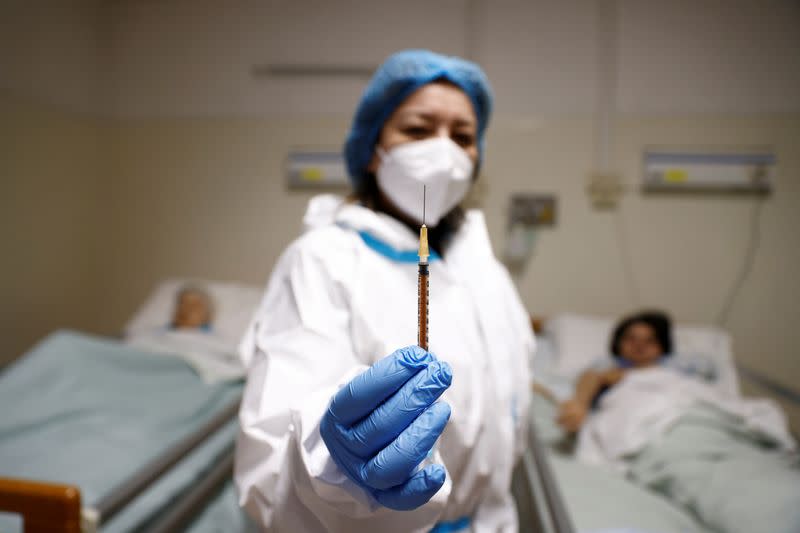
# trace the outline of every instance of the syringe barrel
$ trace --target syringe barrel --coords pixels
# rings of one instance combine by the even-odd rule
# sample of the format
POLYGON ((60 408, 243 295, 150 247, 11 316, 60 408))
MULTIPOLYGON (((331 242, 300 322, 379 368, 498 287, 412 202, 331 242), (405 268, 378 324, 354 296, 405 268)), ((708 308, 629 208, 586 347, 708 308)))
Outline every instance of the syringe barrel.
POLYGON ((428 335, 428 328, 429 324, 428 319, 429 283, 428 263, 420 263, 418 275, 418 345, 422 348, 427 351, 429 338, 428 335))

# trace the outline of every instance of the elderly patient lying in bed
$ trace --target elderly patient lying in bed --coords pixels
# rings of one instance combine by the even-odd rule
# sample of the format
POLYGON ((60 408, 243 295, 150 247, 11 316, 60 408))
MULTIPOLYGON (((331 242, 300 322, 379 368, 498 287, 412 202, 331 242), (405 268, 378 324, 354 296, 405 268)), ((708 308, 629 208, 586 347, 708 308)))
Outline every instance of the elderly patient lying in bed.
POLYGON ((576 457, 583 462, 609 467, 625 474, 630 480, 659 492, 690 510, 703 522, 716 530, 728 532, 770 531, 776 533, 798 533, 800 525, 800 462, 783 413, 773 402, 763 399, 750 399, 722 392, 713 386, 713 372, 672 351, 671 325, 668 316, 658 312, 643 312, 622 320, 611 336, 611 358, 586 370, 580 377, 571 398, 559 405, 557 421, 568 432, 578 432, 576 457))

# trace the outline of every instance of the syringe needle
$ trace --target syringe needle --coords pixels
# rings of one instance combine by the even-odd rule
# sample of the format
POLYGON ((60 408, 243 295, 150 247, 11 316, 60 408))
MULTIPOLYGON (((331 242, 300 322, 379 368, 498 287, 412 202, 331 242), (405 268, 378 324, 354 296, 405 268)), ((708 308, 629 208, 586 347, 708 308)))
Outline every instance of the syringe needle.
POLYGON ((423 212, 422 223, 423 227, 425 225, 426 205, 426 185, 423 185, 423 212))
POLYGON ((420 238, 419 251, 418 253, 420 261, 419 260, 420 264, 424 264, 427 265, 429 255, 428 236, 427 232, 428 228, 425 224, 425 187, 424 185, 423 194, 423 222, 420 228, 420 238))

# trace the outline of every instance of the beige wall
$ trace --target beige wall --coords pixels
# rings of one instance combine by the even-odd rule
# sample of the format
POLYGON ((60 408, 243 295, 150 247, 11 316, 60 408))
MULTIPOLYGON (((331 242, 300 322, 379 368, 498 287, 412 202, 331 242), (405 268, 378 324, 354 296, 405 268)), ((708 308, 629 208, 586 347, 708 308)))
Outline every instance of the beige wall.
MULTIPOLYGON (((2 179, 3 249, 10 250, 3 262, 3 359, 16 355, 52 328, 67 327, 116 334, 155 283, 168 276, 195 276, 243 281, 263 286, 278 255, 297 232, 309 193, 286 191, 282 166, 288 149, 297 146, 337 147, 348 125, 347 118, 199 119, 167 119, 108 121, 25 102, 4 93, 0 129, 4 141, 0 169, 2 179)), ((559 221, 555 228, 542 230, 530 265, 517 281, 530 312, 547 314, 567 310, 616 315, 639 305, 657 305, 671 310, 681 322, 713 322, 741 265, 754 198, 746 196, 645 196, 636 190, 643 146, 654 144, 729 144, 774 146, 780 163, 775 193, 764 201, 760 224, 762 238, 754 266, 729 319, 738 358, 787 384, 800 382, 800 367, 794 355, 800 332, 794 325, 798 314, 800 255, 795 228, 800 227, 800 116, 703 117, 628 119, 619 121, 618 157, 629 188, 617 212, 593 211, 585 193, 585 177, 592 158, 591 119, 497 118, 489 138, 483 200, 496 251, 502 252, 508 196, 515 192, 554 192, 559 198, 559 221), (636 300, 625 282, 614 218, 618 217, 628 241, 640 299, 636 300)))
POLYGON ((295 146, 338 146, 345 132, 345 122, 337 119, 310 119, 301 117, 295 120, 207 119, 118 121, 112 130, 112 164, 109 172, 108 223, 104 227, 105 241, 114 243, 103 256, 104 291, 111 296, 104 318, 106 328, 119 327, 157 282, 167 276, 192 276, 245 281, 259 286, 264 284, 278 254, 299 232, 301 215, 310 194, 287 191, 284 185, 283 162, 289 148, 295 146))
POLYGON ((487 207, 492 237, 500 241, 510 192, 529 190, 558 193, 561 206, 557 228, 542 230, 531 266, 520 280, 520 290, 531 311, 547 313, 568 310, 615 315, 640 305, 664 307, 683 322, 714 322, 742 264, 749 235, 752 210, 757 199, 750 196, 703 195, 644 195, 636 189, 641 175, 643 148, 648 145, 769 145, 775 148, 779 162, 774 194, 764 200, 760 223, 761 241, 751 275, 743 287, 727 324, 734 336, 737 355, 744 361, 785 382, 800 382, 800 362, 797 358, 800 280, 790 273, 800 271, 800 245, 796 232, 800 225, 800 156, 800 116, 773 116, 729 117, 699 116, 678 118, 623 118, 618 122, 617 158, 628 188, 617 211, 603 212, 592 210, 585 192, 585 179, 592 157, 591 122, 579 120, 544 120, 519 127, 497 127, 490 137, 489 188, 487 207), (628 245, 639 299, 627 287, 615 224, 619 222, 628 245))
POLYGON ((0 309, 0 364, 15 357, 45 334, 60 326, 97 331, 99 314, 96 258, 103 243, 98 243, 96 228, 104 223, 98 218, 102 156, 101 122, 95 118, 21 100, 5 91, 0 91, 0 248, 0 283, 2 298, 0 309))
POLYGON ((339 147, 364 80, 349 78, 253 79, 251 66, 273 62, 376 64, 390 51, 411 44, 473 56, 484 64, 495 88, 498 113, 488 140, 485 207, 496 248, 502 250, 508 196, 517 191, 553 192, 559 196, 559 223, 553 230, 541 230, 534 259, 517 282, 530 311, 548 314, 563 310, 618 314, 640 305, 664 306, 685 322, 714 321, 742 262, 754 199, 747 196, 644 196, 636 190, 644 145, 773 145, 779 156, 779 176, 775 194, 765 200, 761 217, 762 240, 754 266, 729 319, 739 357, 785 382, 800 382, 796 353, 800 294, 797 228, 800 121, 800 33, 796 32, 800 11, 795 1, 705 3, 617 0, 617 103, 619 111, 612 163, 630 186, 617 212, 593 212, 585 195, 585 177, 596 162, 592 117, 596 95, 597 10, 610 2, 494 0, 396 3, 307 0, 291 2, 134 1, 28 2, 14 0, 0 10, 0 116, 3 219, 3 299, 3 358, 13 355, 54 327, 69 326, 115 334, 156 282, 167 276, 199 276, 263 284, 277 255, 295 234, 308 194, 285 190, 282 161, 292 145, 339 147), (629 244, 638 296, 629 291, 620 258, 618 227, 629 244), (427 9, 425 19, 411 17, 414 9, 427 9))
POLYGON ((113 82, 112 112, 124 116, 209 116, 344 113, 355 107, 364 79, 343 76, 328 78, 251 77, 251 66, 278 63, 376 65, 392 52, 405 47, 426 47, 445 53, 471 56, 485 66, 497 96, 497 111, 514 115, 584 115, 594 110, 597 84, 598 10, 614 10, 617 30, 617 109, 627 113, 735 113, 800 111, 800 63, 797 59, 800 46, 800 5, 794 0, 728 0, 721 2, 686 0, 468 0, 370 0, 279 0, 259 2, 244 0, 167 0, 156 2, 121 0, 107 3, 110 37, 107 48, 113 82))
MULTIPOLYGON (((531 312, 549 314, 566 310, 616 315, 641 305, 664 307, 684 322, 714 322, 742 264, 755 197, 745 196, 644 195, 637 190, 643 146, 654 144, 701 144, 774 145, 780 165, 774 195, 764 200, 760 223, 762 239, 753 269, 740 294, 729 320, 739 358, 784 382, 800 382, 800 365, 792 355, 800 340, 800 330, 792 324, 797 319, 800 281, 790 273, 800 271, 800 253, 796 233, 800 220, 796 207, 800 202, 800 117, 762 117, 627 118, 619 122, 618 156, 629 188, 617 212, 593 211, 585 193, 585 179, 592 157, 592 124, 590 119, 498 119, 488 140, 485 207, 496 251, 502 251, 508 196, 515 192, 551 192, 559 197, 559 221, 555 228, 542 230, 530 266, 518 279, 521 294, 531 312), (635 299, 625 282, 614 218, 618 216, 629 246, 639 300, 635 299)), ((303 145, 338 147, 347 125, 347 119, 284 118, 271 120, 165 119, 119 122, 115 128, 112 215, 107 229, 113 233, 113 254, 108 254, 108 290, 114 294, 108 326, 121 324, 156 281, 172 275, 203 276, 263 284, 279 253, 298 231, 308 193, 286 192, 282 164, 289 147, 303 145)))
POLYGON ((38 102, 84 113, 93 113, 99 110, 107 110, 105 69, 104 64, 108 58, 103 40, 106 29, 102 0, 73 0, 66 2, 55 0, 40 0, 33 2, 22 0, 4 0, 0 5, 0 89, 5 89, 29 102, 38 102))
POLYGON ((102 11, 100 0, 78 0, 74 2, 7 0, 0 7, 0 222, 0 365, 15 357, 48 332, 60 327, 73 327, 91 331, 99 329, 98 281, 97 259, 104 244, 99 242, 96 228, 103 224, 100 212, 106 137, 102 133, 103 122, 96 113, 104 107, 101 65, 104 50, 100 45, 102 11))

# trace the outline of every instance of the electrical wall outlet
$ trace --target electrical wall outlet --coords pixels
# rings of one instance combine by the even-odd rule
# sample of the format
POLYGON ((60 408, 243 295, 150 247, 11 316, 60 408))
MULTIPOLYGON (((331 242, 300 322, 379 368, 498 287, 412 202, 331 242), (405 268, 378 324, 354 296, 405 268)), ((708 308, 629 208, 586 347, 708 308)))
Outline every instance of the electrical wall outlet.
POLYGON ((504 261, 509 270, 515 273, 521 273, 532 256, 536 241, 537 231, 543 227, 553 227, 556 222, 557 197, 553 194, 519 193, 512 195, 508 215, 507 235, 504 253, 504 261))
POLYGON ((587 192, 594 207, 600 209, 615 209, 624 190, 621 175, 614 173, 590 173, 589 180, 587 186, 587 192))
POLYGON ((555 194, 516 193, 512 195, 510 199, 509 220, 508 226, 511 227, 519 223, 529 226, 551 226, 555 225, 556 217, 556 208, 557 200, 555 194))

